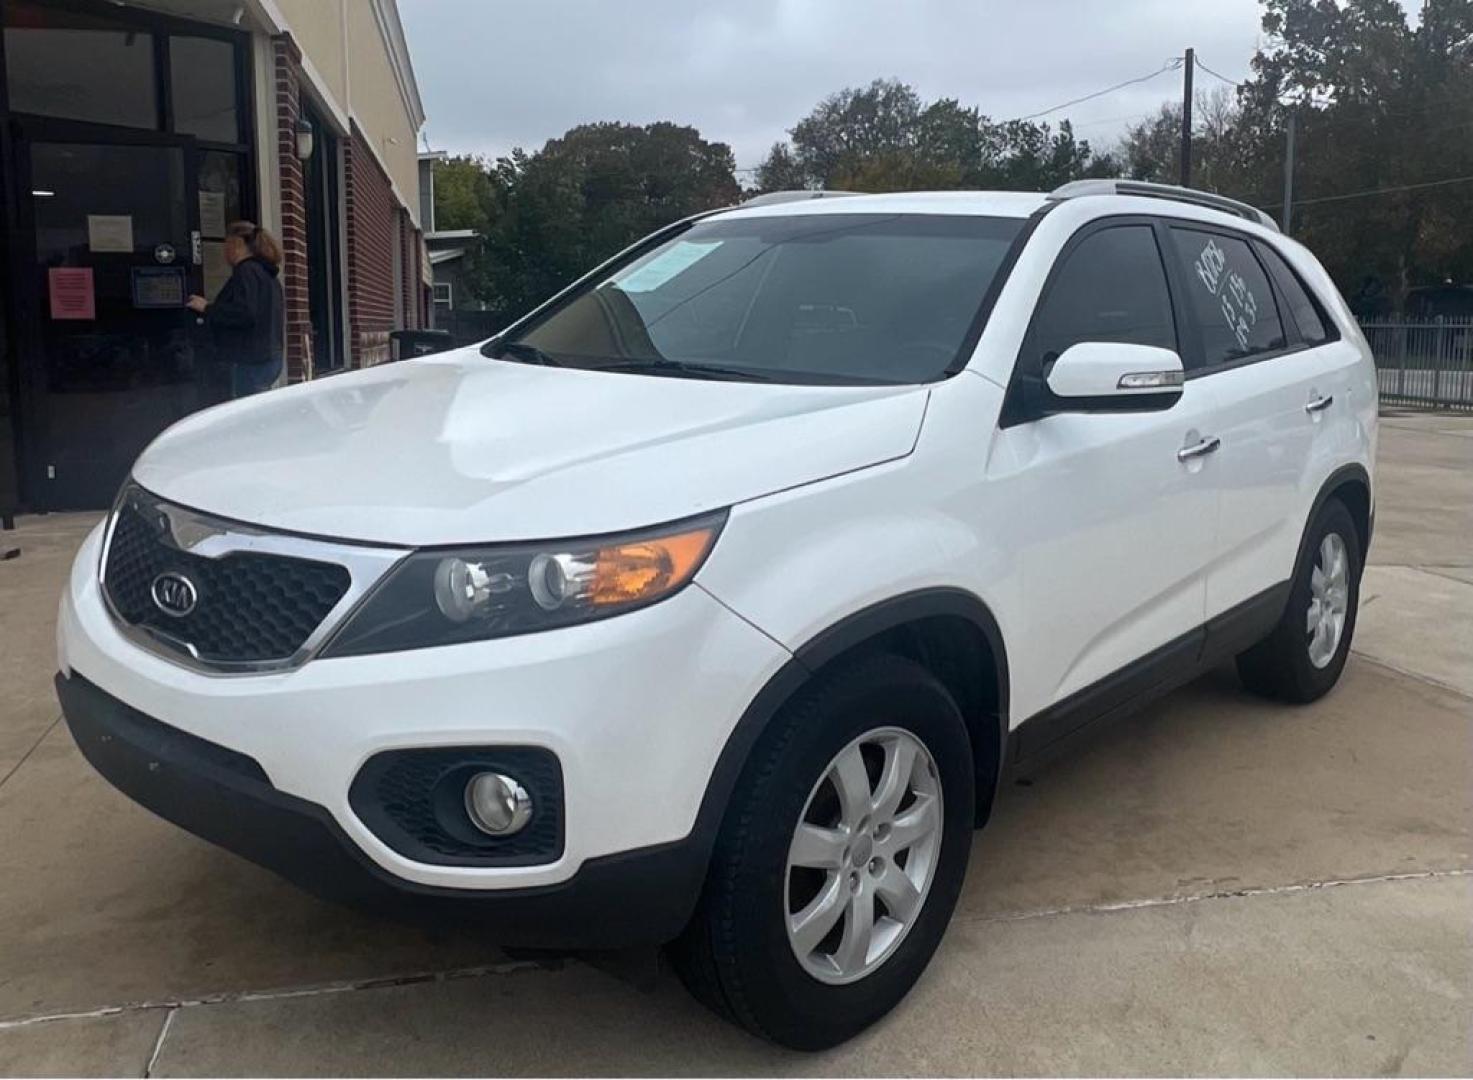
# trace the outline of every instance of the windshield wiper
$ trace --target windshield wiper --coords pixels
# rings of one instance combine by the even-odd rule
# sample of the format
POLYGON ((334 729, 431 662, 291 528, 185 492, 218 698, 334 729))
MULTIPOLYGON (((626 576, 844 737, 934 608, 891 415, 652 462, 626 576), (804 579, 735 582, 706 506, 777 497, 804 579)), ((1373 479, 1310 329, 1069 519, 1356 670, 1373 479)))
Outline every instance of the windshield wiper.
POLYGON ((756 381, 770 381, 770 376, 764 373, 747 369, 725 367, 716 365, 698 364, 664 358, 630 358, 597 364, 596 371, 622 371, 634 373, 668 374, 680 377, 707 379, 730 379, 756 381))
POLYGON ((496 351, 488 354, 493 358, 508 358, 518 362, 551 367, 559 367, 564 366, 562 362, 541 349, 524 341, 499 342, 496 351))

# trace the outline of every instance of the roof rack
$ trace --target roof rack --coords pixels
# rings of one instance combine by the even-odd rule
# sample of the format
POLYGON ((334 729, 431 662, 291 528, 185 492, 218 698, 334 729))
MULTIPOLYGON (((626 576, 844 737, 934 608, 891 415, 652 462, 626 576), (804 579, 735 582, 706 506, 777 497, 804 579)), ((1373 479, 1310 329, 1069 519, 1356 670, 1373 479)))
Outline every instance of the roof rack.
POLYGON ((1130 195, 1158 198, 1187 203, 1228 213, 1277 231, 1280 227, 1268 214, 1246 203, 1216 194, 1174 185, 1122 179, 1086 179, 1066 183, 1049 193, 1048 198, 1055 201, 1085 196, 1100 195, 1130 195))
POLYGON ((742 208, 777 204, 823 198, 853 196, 861 193, 837 190, 783 190, 755 196, 738 204, 742 208))

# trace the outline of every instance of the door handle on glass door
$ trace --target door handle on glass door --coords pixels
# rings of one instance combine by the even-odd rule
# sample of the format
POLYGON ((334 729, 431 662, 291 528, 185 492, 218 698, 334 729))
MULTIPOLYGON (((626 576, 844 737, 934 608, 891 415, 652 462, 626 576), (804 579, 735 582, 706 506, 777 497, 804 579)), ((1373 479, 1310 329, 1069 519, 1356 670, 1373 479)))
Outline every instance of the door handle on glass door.
POLYGON ((1334 399, 1333 395, 1323 395, 1309 402, 1305 405, 1305 411, 1311 415, 1322 411, 1330 407, 1333 403, 1334 399))
POLYGON ((1221 439, 1214 436, 1202 439, 1198 442, 1177 451, 1177 461, 1186 462, 1215 452, 1221 445, 1221 439))

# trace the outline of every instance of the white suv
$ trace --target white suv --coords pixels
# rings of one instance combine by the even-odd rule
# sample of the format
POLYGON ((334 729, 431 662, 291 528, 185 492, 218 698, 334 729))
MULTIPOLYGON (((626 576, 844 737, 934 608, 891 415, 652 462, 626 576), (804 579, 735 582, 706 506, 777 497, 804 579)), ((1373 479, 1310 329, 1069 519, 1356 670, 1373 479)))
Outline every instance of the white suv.
POLYGON ((266 393, 183 420, 142 454, 112 514, 83 544, 60 609, 58 690, 77 743, 104 777, 160 815, 329 896, 477 921, 506 944, 576 949, 670 944, 685 981, 704 1001, 765 1037, 802 1049, 833 1045, 885 1014, 916 981, 942 936, 1004 772, 1233 656, 1248 687, 1296 703, 1325 694, 1345 664, 1372 522, 1377 393, 1370 351, 1322 266, 1251 207, 1181 189, 1092 180, 1044 194, 956 193, 764 199, 673 225, 611 260, 485 345, 266 393))

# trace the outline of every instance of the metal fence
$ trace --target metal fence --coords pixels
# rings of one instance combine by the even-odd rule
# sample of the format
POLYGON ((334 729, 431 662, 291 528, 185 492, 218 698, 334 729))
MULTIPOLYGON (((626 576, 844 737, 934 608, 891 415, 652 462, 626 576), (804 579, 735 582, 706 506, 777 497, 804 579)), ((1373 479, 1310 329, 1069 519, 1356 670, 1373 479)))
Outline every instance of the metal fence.
POLYGON ((463 309, 452 310, 437 308, 434 314, 434 328, 448 330, 457 346, 472 344, 486 339, 507 326, 512 320, 504 312, 463 309))
POLYGON ((1361 321, 1361 328, 1372 349, 1377 367, 1380 395, 1382 404, 1447 408, 1473 411, 1473 317, 1440 318, 1420 321, 1390 319, 1361 321))

